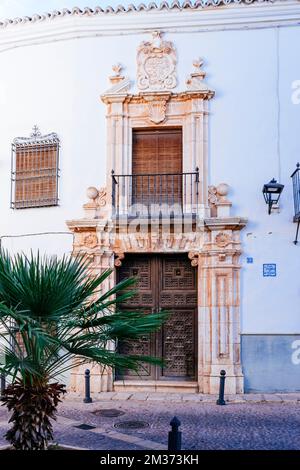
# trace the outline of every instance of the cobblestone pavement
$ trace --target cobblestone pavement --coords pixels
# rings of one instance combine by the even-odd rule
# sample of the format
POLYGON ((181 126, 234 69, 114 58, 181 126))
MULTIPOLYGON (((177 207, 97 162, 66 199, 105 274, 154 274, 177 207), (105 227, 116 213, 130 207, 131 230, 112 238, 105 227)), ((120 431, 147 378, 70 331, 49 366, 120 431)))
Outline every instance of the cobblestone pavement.
MULTIPOLYGON (((272 401, 269 396, 255 395, 244 395, 240 397, 228 397, 226 406, 215 405, 216 397, 199 395, 159 394, 128 394, 120 393, 102 394, 90 404, 82 404, 82 398, 70 395, 59 407, 58 419, 54 426, 56 442, 88 449, 111 450, 166 449, 170 420, 175 415, 181 420, 182 442, 183 449, 190 450, 237 449, 269 450, 273 449, 286 450, 300 449, 300 394, 275 394, 272 401), (129 421, 144 423, 144 428, 136 429, 120 428, 114 426, 129 421), (112 409, 124 413, 115 417, 106 417, 93 412, 112 409), (84 430, 74 427, 81 424, 87 424, 96 427, 90 430, 84 430)), ((8 426, 8 414, 4 408, 0 408, 0 445, 5 445, 4 434, 8 426)))

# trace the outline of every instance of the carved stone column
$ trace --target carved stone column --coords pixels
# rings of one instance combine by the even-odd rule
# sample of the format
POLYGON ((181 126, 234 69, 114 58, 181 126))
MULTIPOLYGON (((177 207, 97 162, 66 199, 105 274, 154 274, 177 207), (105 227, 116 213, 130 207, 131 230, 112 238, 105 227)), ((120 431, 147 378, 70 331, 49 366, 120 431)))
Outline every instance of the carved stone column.
MULTIPOLYGON (((95 188, 89 188, 87 192, 90 202, 84 205, 85 214, 85 218, 77 220, 67 221, 68 228, 74 233, 73 250, 74 255, 81 253, 89 260, 89 272, 91 277, 101 274, 103 271, 114 267, 114 254, 111 248, 111 226, 106 216, 106 189, 102 187, 99 191, 95 188)), ((88 364, 77 367, 71 371, 71 378, 69 387, 70 391, 84 393, 84 372, 87 367, 91 372, 91 393, 98 393, 104 391, 111 391, 113 388, 113 374, 111 368, 105 368, 95 364, 88 364)), ((106 292, 115 285, 114 272, 103 282, 102 286, 103 292, 106 292)))

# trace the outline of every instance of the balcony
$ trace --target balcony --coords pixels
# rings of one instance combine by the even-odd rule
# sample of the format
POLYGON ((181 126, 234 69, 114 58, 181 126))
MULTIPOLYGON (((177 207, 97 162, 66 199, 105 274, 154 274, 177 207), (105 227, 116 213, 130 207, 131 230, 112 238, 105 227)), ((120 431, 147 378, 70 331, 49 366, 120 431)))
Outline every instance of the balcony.
POLYGON ((114 217, 118 218, 123 216, 135 218, 138 217, 144 218, 161 217, 181 217, 185 215, 189 215, 196 216, 198 212, 199 198, 199 171, 197 167, 195 172, 183 173, 143 174, 121 175, 117 175, 112 172, 112 204, 114 217))
POLYGON ((294 243, 295 244, 299 243, 298 242, 299 231, 300 225, 300 164, 298 163, 296 167, 296 169, 291 176, 292 180, 293 187, 294 209, 294 222, 297 222, 296 237, 294 243))

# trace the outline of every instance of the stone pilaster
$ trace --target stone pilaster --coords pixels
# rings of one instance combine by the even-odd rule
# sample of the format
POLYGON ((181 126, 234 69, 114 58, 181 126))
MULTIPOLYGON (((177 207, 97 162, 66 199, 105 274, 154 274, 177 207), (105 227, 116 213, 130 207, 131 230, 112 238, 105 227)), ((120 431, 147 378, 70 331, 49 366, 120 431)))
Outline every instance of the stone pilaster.
POLYGON ((219 385, 219 376, 221 368, 226 370, 226 391, 233 394, 243 392, 243 378, 240 359, 240 269, 239 258, 241 253, 240 236, 240 231, 246 224, 246 219, 228 217, 223 219, 213 218, 205 220, 205 236, 203 248, 199 254, 199 260, 198 265, 199 275, 199 390, 204 393, 217 393, 219 385))
MULTIPOLYGON (((91 277, 100 275, 106 270, 114 267, 114 254, 111 248, 112 237, 111 230, 111 225, 106 216, 107 212, 107 195, 106 188, 97 189, 92 187, 87 189, 87 194, 90 200, 84 207, 85 218, 77 220, 68 221, 67 225, 74 235, 73 246, 73 255, 82 254, 89 260, 89 273, 91 277)), ((113 388, 113 371, 109 368, 105 368, 96 364, 87 364, 78 366, 71 371, 71 377, 69 389, 74 392, 84 393, 84 373, 86 368, 89 368, 91 372, 91 393, 98 393, 104 391, 111 391, 113 388)), ((113 270, 111 275, 105 279, 101 287, 104 293, 114 287, 115 283, 115 275, 113 270)))

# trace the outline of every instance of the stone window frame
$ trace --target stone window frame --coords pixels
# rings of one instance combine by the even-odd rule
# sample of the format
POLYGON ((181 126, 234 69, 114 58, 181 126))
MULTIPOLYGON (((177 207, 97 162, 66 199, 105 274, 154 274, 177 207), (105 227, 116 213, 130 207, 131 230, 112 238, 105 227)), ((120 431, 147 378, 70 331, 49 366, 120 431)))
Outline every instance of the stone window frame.
POLYGON ((173 127, 182 127, 183 157, 182 168, 184 172, 194 172, 198 167, 199 171, 199 187, 198 215, 201 219, 209 215, 208 194, 208 101, 215 93, 207 91, 186 91, 181 93, 163 92, 141 92, 135 95, 127 94, 102 94, 102 100, 107 106, 107 187, 108 201, 111 201, 112 185, 111 170, 118 174, 132 174, 132 138, 133 130, 144 129, 157 129, 173 127))

